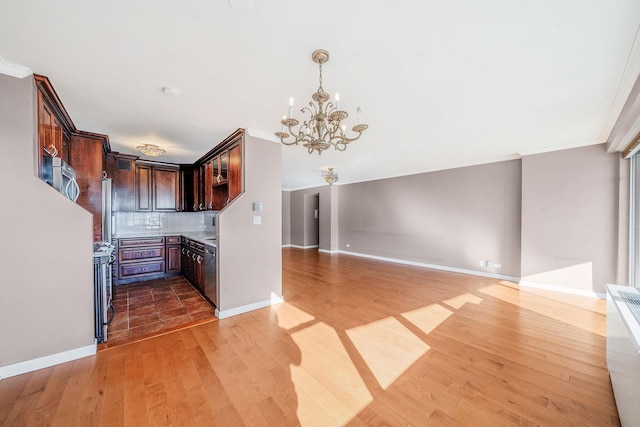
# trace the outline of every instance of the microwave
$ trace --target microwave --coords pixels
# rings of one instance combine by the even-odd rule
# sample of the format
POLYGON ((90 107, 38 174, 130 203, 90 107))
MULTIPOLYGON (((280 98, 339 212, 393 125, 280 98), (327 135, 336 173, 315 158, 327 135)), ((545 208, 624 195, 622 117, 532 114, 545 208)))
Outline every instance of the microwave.
POLYGON ((65 196, 66 197, 75 202, 81 193, 76 179, 76 171, 62 159, 58 157, 43 156, 43 180, 65 196))

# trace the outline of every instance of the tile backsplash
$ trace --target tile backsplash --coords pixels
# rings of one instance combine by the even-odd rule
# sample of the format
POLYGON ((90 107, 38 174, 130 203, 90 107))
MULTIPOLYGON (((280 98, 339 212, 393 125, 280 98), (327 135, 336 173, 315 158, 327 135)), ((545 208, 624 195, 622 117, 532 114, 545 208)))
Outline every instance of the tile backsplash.
POLYGON ((165 232, 198 231, 215 232, 216 228, 213 224, 217 211, 207 211, 203 212, 114 212, 115 224, 114 234, 123 233, 156 231, 165 232))

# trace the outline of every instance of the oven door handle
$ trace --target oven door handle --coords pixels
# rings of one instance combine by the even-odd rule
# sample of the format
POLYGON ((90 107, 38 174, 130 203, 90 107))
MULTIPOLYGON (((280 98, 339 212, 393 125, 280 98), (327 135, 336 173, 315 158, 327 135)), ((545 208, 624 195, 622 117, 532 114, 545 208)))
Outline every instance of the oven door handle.
POLYGON ((80 194, 80 190, 76 180, 75 178, 71 178, 67 184, 65 191, 68 198, 75 202, 76 202, 80 194), (74 186, 71 189, 70 186, 74 186))

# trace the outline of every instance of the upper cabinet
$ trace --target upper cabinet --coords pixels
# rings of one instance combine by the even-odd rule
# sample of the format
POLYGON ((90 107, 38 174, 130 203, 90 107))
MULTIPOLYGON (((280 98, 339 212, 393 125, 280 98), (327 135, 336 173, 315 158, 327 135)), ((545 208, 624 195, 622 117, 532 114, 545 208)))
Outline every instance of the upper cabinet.
POLYGON ((179 180, 180 172, 178 167, 164 166, 157 166, 149 164, 137 162, 135 168, 135 199, 136 203, 135 207, 135 211, 180 211, 180 191, 179 180))
POLYGON ((34 74, 34 80, 37 90, 37 119, 38 123, 37 142, 38 176, 43 179, 45 174, 43 168, 45 157, 57 157, 62 159, 74 169, 79 190, 79 195, 76 201, 82 207, 93 214, 93 236, 96 241, 102 239, 102 202, 101 198, 102 184, 102 174, 105 169, 106 153, 110 152, 110 148, 108 136, 79 130, 75 126, 50 82, 47 77, 34 74))
POLYGON ((180 211, 179 182, 179 169, 175 168, 153 167, 153 211, 180 211))
POLYGON ((185 210, 191 211, 214 210, 221 210, 243 192, 242 150, 244 139, 244 130, 239 129, 228 137, 200 159, 193 166, 187 165, 181 165, 182 187, 182 204, 185 210))
POLYGON ((47 156, 52 157, 59 157, 69 164, 70 160, 70 152, 69 147, 72 133, 76 131, 75 127, 47 77, 35 74, 33 75, 37 90, 38 147, 38 176, 43 179, 43 157, 47 156))

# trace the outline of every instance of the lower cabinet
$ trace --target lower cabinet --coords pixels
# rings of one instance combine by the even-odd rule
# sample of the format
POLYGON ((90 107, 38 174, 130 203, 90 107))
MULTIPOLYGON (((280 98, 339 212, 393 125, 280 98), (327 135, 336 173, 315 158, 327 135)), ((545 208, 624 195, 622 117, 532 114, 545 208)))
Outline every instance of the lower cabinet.
POLYGON ((184 277, 188 280, 202 292, 204 292, 205 269, 204 258, 204 245, 201 243, 193 241, 183 237, 181 243, 181 252, 182 272, 184 277))
POLYGON ((141 280, 147 280, 156 276, 160 276, 165 274, 165 237, 155 237, 153 238, 136 238, 118 239, 117 276, 117 284, 129 283, 141 280))
POLYGON ((167 236, 166 239, 166 271, 167 275, 180 274, 181 270, 181 247, 180 236, 167 236))

